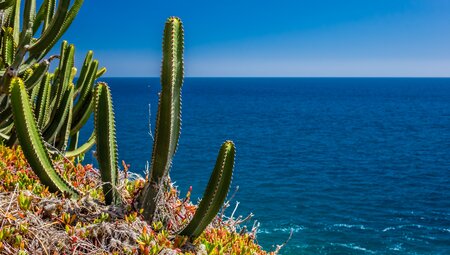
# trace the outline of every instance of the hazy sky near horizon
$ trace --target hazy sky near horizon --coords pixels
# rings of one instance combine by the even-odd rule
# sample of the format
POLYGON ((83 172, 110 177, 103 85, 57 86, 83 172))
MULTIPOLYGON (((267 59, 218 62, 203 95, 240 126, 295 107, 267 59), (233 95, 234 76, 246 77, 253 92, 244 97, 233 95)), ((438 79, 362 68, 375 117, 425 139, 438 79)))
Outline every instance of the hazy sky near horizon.
POLYGON ((108 67, 108 76, 158 76, 160 71, 162 30, 167 16, 178 16, 183 20, 185 29, 185 62, 186 76, 302 76, 313 77, 370 76, 450 76, 450 0, 315 0, 286 0, 268 1, 258 0, 223 1, 199 0, 189 1, 183 0, 161 1, 139 0, 129 1, 85 0, 79 15, 63 38, 77 46, 77 63, 81 62, 87 50, 92 49, 102 65, 108 67))

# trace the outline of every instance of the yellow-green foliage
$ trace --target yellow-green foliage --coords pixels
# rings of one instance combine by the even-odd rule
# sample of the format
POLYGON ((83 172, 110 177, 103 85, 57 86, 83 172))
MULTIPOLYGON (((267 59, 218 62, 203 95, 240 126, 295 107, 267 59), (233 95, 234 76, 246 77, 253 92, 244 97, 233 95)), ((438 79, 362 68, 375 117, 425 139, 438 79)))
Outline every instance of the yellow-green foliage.
MULTIPOLYGON (((61 159, 54 162, 56 169, 76 187, 89 196, 78 201, 67 199, 50 192, 40 182, 27 163, 23 154, 19 147, 11 148, 0 146, 0 203, 12 203, 8 211, 0 209, 0 221, 4 223, 0 229, 0 254, 33 254, 39 250, 49 254, 108 254, 159 254, 163 251, 175 252, 175 254, 197 254, 200 248, 204 254, 272 254, 262 250, 251 235, 235 233, 222 221, 221 225, 208 228, 190 245, 188 238, 173 234, 195 214, 196 207, 189 202, 189 193, 185 199, 180 199, 177 190, 173 187, 163 196, 170 206, 170 219, 165 222, 158 221, 148 224, 140 213, 133 209, 133 203, 144 183, 143 179, 132 180, 127 178, 122 178, 119 185, 123 185, 120 193, 126 204, 121 214, 110 213, 109 207, 100 205, 104 200, 103 194, 98 176, 99 172, 90 165, 81 165, 65 159, 61 159), (108 243, 112 239, 107 235, 116 234, 118 229, 132 233, 116 243, 108 243), (49 238, 36 237, 43 233, 48 233, 49 238), (49 212, 49 205, 53 206, 49 212), (53 239, 52 235, 59 235, 53 239), (88 203, 95 200, 101 201, 88 203), (110 228, 109 232, 104 230, 110 228)), ((125 177, 129 174, 125 164, 125 177)))

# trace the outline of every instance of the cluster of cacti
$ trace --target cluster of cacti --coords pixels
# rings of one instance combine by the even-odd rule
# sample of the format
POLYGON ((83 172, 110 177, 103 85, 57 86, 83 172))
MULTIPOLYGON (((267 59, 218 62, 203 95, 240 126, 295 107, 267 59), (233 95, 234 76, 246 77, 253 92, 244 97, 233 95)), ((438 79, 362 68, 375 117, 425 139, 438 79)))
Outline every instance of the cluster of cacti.
POLYGON ((95 137, 91 137, 85 144, 78 146, 78 137, 79 131, 84 125, 92 114, 93 108, 93 85, 96 79, 104 73, 106 69, 98 69, 98 60, 92 60, 92 51, 87 54, 77 82, 73 82, 77 70, 74 66, 75 47, 64 41, 61 46, 60 56, 53 56, 47 59, 43 59, 67 29, 77 14, 83 1, 76 0, 70 8, 70 0, 60 0, 57 7, 55 0, 45 0, 36 14, 36 0, 26 0, 23 10, 23 19, 20 18, 21 6, 21 0, 5 0, 0 3, 1 30, 0 45, 0 142, 11 146, 18 143, 18 137, 13 119, 11 99, 9 93, 9 86, 13 78, 18 77, 22 79, 26 91, 30 100, 30 104, 38 126, 46 145, 52 154, 59 153, 72 157, 85 152, 94 145, 95 137), (59 64, 54 73, 48 72, 51 60, 59 57, 59 64), (20 21, 23 25, 20 31, 20 21), (40 37, 35 37, 40 31, 40 37))
MULTIPOLYGON (((76 0, 70 9, 70 0, 59 0, 56 8, 56 0, 46 0, 36 13, 36 0, 25 0, 24 14, 21 31, 20 26, 21 0, 0 0, 1 31, 0 46, 0 142, 10 145, 20 144, 31 167, 44 185, 48 186, 51 191, 63 193, 75 198, 83 194, 65 180, 53 166, 51 154, 62 154, 67 157, 73 157, 85 152, 95 143, 106 204, 121 204, 121 198, 117 189, 118 179, 118 160, 113 107, 110 89, 105 83, 99 83, 94 87, 95 80, 103 74, 106 69, 98 69, 98 62, 92 59, 92 51, 87 54, 76 84, 73 81, 77 71, 74 65, 74 47, 66 42, 62 43, 59 57, 59 65, 53 73, 48 72, 50 62, 54 57, 43 59, 66 30, 76 15, 83 1, 76 0), (84 145, 78 146, 79 131, 91 116, 94 111, 94 132, 84 145), (40 31, 40 37, 33 38, 40 31)), ((138 203, 143 212, 144 217, 151 222, 160 200, 159 191, 163 189, 178 143, 181 125, 181 89, 183 81, 183 29, 180 19, 172 17, 165 23, 161 80, 162 89, 160 96, 149 180, 140 194, 138 203)), ((221 147, 217 161, 204 195, 192 220, 179 234, 195 238, 201 233, 217 214, 225 199, 231 182, 235 151, 234 144, 228 140, 221 147)))
POLYGON ((28 70, 43 59, 55 45, 71 24, 78 12, 84 0, 75 0, 71 6, 71 0, 59 0, 56 7, 56 0, 46 0, 37 11, 36 6, 36 0, 25 0, 23 11, 23 17, 21 20, 21 0, 1 0, 0 5, 1 25, 2 29, 1 46, 2 57, 0 63, 0 76, 2 76, 0 83, 0 90, 4 92, 8 91, 8 80, 13 76, 23 77, 28 70), (36 37, 39 32, 40 36, 36 37))
POLYGON ((37 12, 36 9, 36 0, 26 0, 23 9, 21 6, 22 0, 5 0, 0 2, 1 31, 0 46, 0 142, 10 146, 20 143, 24 152, 34 171, 43 183, 53 191, 60 191, 76 197, 81 193, 63 179, 53 167, 51 155, 61 155, 67 157, 75 157, 88 151, 95 143, 95 132, 83 145, 79 145, 79 132, 89 119, 94 109, 94 82, 107 70, 104 68, 99 69, 98 61, 93 59, 93 53, 88 51, 76 83, 74 81, 77 70, 74 66, 75 47, 64 41, 61 45, 60 55, 44 58, 68 28, 77 14, 84 0, 75 0, 72 5, 70 0, 45 0, 37 12), (50 64, 55 58, 59 59, 59 64, 53 73, 48 72, 50 64), (24 14, 21 19, 21 10, 24 14))
MULTIPOLYGON (((17 136, 23 151, 30 165, 43 184, 47 185, 54 192, 58 191, 69 195, 73 198, 79 197, 82 193, 65 180, 55 169, 53 165, 49 154, 49 150, 45 147, 41 133, 31 107, 30 101, 23 82, 20 78, 14 78, 11 80, 10 91, 14 120, 17 136)), ((115 188, 117 181, 118 170, 117 159, 117 147, 115 139, 115 135, 114 116, 112 108, 112 101, 109 89, 105 83, 100 83, 96 86, 94 99, 95 105, 95 133, 97 136, 97 148, 99 165, 104 188, 105 200, 106 204, 116 203, 120 201, 115 188)))

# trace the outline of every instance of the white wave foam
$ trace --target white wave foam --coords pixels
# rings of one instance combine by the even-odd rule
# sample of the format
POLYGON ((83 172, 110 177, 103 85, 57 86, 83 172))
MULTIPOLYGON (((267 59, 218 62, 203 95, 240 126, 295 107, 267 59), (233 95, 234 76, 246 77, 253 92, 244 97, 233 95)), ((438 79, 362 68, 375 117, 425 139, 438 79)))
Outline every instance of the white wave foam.
POLYGON ((450 228, 436 227, 420 225, 421 224, 406 224, 404 225, 392 226, 384 228, 382 231, 382 232, 386 232, 388 231, 401 229, 409 227, 421 229, 434 230, 445 232, 450 232, 450 228))
POLYGON ((339 246, 344 247, 350 249, 361 251, 372 254, 375 254, 375 251, 370 250, 366 248, 356 245, 352 243, 348 244, 342 243, 329 243, 333 246, 339 246))
POLYGON ((295 225, 297 226, 287 227, 279 227, 270 229, 260 228, 257 233, 268 234, 270 234, 276 232, 289 233, 292 231, 293 233, 297 233, 305 229, 305 227, 303 226, 295 225))
POLYGON ((363 225, 359 225, 343 224, 334 224, 331 226, 336 227, 351 228, 355 228, 363 230, 369 229, 367 228, 363 225))
POLYGON ((398 243, 396 244, 392 247, 388 248, 390 249, 388 250, 399 251, 403 250, 402 243, 398 243))

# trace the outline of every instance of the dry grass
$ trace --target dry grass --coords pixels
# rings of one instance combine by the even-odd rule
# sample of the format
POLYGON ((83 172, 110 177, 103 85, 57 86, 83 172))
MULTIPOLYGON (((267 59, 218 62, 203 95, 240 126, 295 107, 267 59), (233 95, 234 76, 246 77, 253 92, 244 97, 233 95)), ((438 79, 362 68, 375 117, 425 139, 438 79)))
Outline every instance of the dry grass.
POLYGON ((2 254, 268 254, 255 242, 257 224, 250 231, 240 226, 252 217, 234 217, 235 209, 230 217, 226 217, 223 211, 200 237, 191 244, 187 239, 176 234, 189 220, 195 212, 196 207, 190 201, 188 193, 184 199, 179 199, 179 193, 168 179, 164 188, 161 192, 163 198, 158 208, 155 221, 151 224, 145 222, 134 205, 135 199, 145 180, 137 175, 131 174, 125 164, 120 179, 119 190, 124 202, 119 206, 104 206, 98 171, 90 165, 80 165, 64 159, 54 162, 57 167, 65 177, 78 188, 85 192, 85 196, 76 201, 50 192, 41 184, 29 167, 20 149, 12 149, 0 146, 0 250, 2 254))

